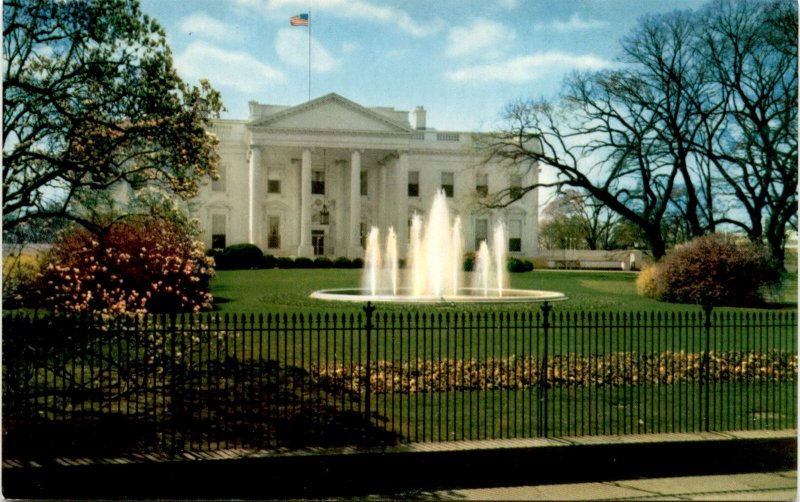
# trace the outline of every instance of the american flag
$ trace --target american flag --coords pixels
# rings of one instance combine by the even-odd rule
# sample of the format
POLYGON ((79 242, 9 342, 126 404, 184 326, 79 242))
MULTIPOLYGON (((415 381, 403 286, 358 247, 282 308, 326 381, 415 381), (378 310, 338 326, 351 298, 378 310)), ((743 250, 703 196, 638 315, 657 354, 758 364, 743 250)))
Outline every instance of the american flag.
POLYGON ((307 13, 302 13, 304 14, 300 14, 293 16, 290 20, 290 26, 309 26, 309 17, 307 13))

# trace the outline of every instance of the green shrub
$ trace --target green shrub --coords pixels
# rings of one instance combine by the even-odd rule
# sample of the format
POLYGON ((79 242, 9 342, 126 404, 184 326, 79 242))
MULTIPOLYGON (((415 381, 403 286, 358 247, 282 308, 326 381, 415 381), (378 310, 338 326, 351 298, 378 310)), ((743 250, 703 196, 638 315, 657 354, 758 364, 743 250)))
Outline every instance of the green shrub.
POLYGON ((12 254, 3 259, 3 274, 2 295, 4 308, 14 308, 22 306, 33 306, 35 294, 35 289, 37 277, 40 271, 40 265, 38 257, 34 255, 22 254, 12 254))
POLYGON ((289 257, 276 257, 275 263, 276 267, 282 269, 286 269, 295 268, 295 264, 293 259, 289 257))
POLYGON ((352 260, 352 264, 351 268, 363 268, 364 264, 364 260, 360 258, 356 258, 352 260))
POLYGON ((304 257, 297 257, 294 261, 294 268, 314 268, 314 262, 310 258, 304 257))
POLYGON ((462 266, 464 272, 471 272, 474 270, 475 262, 475 254, 471 252, 464 255, 463 264, 463 268, 462 266))
POLYGON ((328 257, 322 256, 320 256, 314 259, 314 267, 317 268, 332 268, 333 263, 332 262, 328 257))
POLYGON ((342 256, 343 257, 338 257, 334 260, 332 264, 333 268, 346 269, 352 267, 352 263, 350 259, 342 256))
POLYGON ((244 243, 229 246, 215 256, 216 266, 218 270, 231 270, 254 269, 263 268, 263 254, 259 247, 252 244, 244 243))
POLYGON ((262 265, 263 268, 268 269, 272 269, 276 267, 277 265, 277 260, 275 256, 268 254, 269 255, 264 255, 262 265))
POLYGON ((533 265, 530 261, 526 260, 522 260, 515 258, 509 258, 507 261, 507 270, 513 273, 528 272, 533 270, 533 265))
POLYGON ((547 269, 548 267, 548 260, 545 258, 534 258, 532 262, 532 265, 533 269, 540 269, 538 270, 547 269))
POLYGON ((764 303, 771 289, 779 285, 782 279, 779 269, 771 262, 766 252, 751 242, 725 234, 711 234, 675 247, 657 264, 641 273, 636 288, 643 294, 659 300, 677 303, 689 303, 705 305, 746 306, 764 303))

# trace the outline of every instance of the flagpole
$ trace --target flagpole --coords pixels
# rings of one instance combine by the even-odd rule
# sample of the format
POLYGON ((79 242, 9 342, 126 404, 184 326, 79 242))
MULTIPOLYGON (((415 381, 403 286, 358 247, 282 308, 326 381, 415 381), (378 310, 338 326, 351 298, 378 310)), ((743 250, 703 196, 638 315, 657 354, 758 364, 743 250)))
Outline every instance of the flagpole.
POLYGON ((309 4, 308 19, 308 102, 311 98, 311 28, 312 24, 311 17, 311 9, 309 4))

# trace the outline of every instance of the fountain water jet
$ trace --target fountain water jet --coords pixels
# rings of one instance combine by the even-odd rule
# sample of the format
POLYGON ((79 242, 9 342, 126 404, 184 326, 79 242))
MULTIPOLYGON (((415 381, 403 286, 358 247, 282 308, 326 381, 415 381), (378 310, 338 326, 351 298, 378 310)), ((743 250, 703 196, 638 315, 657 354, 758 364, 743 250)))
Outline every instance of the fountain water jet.
POLYGON ((482 241, 476 256, 475 265, 475 282, 474 287, 480 291, 482 291, 484 296, 488 296, 489 290, 489 279, 491 268, 491 259, 486 241, 482 241))
POLYGON ((393 227, 390 227, 388 233, 386 244, 386 267, 388 274, 388 279, 391 289, 393 295, 397 295, 399 284, 399 262, 397 248, 397 243, 396 234, 393 227))
POLYGON ((397 237, 393 228, 389 228, 383 250, 380 241, 380 229, 372 226, 367 239, 361 289, 346 289, 314 291, 312 298, 347 301, 414 302, 460 302, 483 303, 501 302, 505 303, 561 300, 566 298, 562 293, 545 291, 509 289, 506 265, 507 251, 505 226, 500 221, 494 226, 491 245, 484 240, 480 244, 475 263, 475 269, 472 287, 461 287, 463 240, 461 233, 461 219, 454 217, 452 223, 445 193, 441 189, 435 196, 426 222, 416 213, 412 218, 409 239, 409 251, 405 274, 400 274, 397 237))
POLYGON ((459 287, 462 267, 462 250, 461 227, 461 219, 456 215, 452 229, 451 242, 451 255, 450 259, 451 265, 452 283, 450 291, 450 295, 457 295, 459 287))
POLYGON ((364 263, 365 273, 362 282, 365 287, 369 290, 371 295, 377 295, 378 278, 381 267, 381 256, 379 246, 380 230, 376 227, 372 227, 367 239, 367 244, 364 263))
POLYGON ((495 278, 497 286, 498 295, 502 297, 504 288, 508 282, 507 280, 506 251, 505 224, 499 222, 495 227, 493 235, 493 254, 495 265, 495 278))

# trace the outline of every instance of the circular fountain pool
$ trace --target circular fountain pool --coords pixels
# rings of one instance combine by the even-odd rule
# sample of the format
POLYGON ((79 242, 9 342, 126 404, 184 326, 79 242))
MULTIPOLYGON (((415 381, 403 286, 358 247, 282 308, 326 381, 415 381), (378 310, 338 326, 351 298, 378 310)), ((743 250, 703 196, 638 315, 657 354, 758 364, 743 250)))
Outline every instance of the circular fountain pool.
POLYGON ((564 300, 567 296, 558 292, 509 288, 507 264, 508 252, 506 228, 501 220, 496 221, 491 239, 482 239, 477 247, 470 273, 464 273, 464 240, 460 218, 456 216, 451 220, 446 194, 440 190, 434 197, 425 223, 419 214, 413 215, 409 231, 405 270, 400 269, 401 239, 392 227, 387 230, 385 244, 381 244, 381 235, 378 227, 372 227, 366 239, 363 274, 361 288, 320 290, 309 295, 315 299, 354 302, 409 303, 477 303, 486 304, 509 303, 525 303, 564 300))
POLYGON ((475 288, 462 288, 458 290, 458 294, 446 294, 439 296, 412 295, 409 289, 400 289, 396 294, 390 290, 378 290, 373 294, 369 289, 355 288, 344 288, 315 291, 309 296, 314 299, 353 302, 394 303, 467 303, 476 304, 517 303, 528 303, 564 300, 568 298, 562 293, 550 291, 517 289, 490 290, 487 295, 483 290, 475 288))

